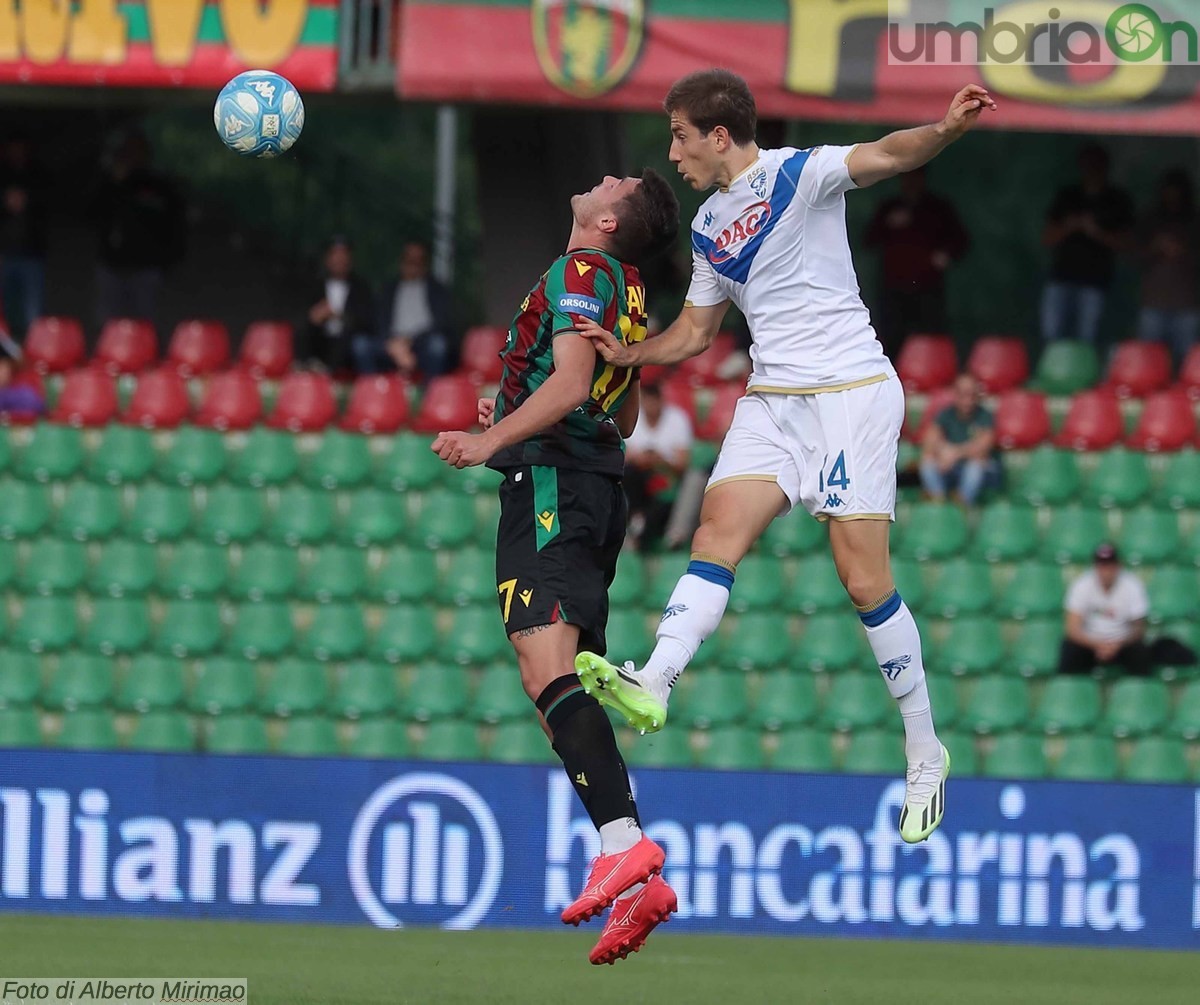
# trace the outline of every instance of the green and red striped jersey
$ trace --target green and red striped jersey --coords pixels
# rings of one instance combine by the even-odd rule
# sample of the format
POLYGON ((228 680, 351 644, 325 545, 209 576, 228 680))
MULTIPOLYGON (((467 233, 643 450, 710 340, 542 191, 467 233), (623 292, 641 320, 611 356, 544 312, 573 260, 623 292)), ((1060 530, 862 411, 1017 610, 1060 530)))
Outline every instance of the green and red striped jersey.
MULTIPOLYGON (((553 339, 574 332, 578 317, 590 318, 628 344, 646 338, 645 288, 636 269, 599 250, 574 250, 555 261, 527 295, 512 323, 503 356, 504 368, 494 414, 497 421, 516 409, 553 373, 553 339)), ((488 464, 495 469, 537 464, 620 476, 624 467, 624 444, 614 420, 636 376, 632 369, 609 366, 597 355, 591 394, 586 403, 548 430, 497 453, 488 464)))

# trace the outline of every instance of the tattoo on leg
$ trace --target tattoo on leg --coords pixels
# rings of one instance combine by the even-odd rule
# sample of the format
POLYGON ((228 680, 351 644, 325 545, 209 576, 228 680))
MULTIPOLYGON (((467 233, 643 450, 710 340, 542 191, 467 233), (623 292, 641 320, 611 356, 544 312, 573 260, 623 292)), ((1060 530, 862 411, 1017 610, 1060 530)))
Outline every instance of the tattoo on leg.
POLYGON ((545 624, 518 631, 514 633, 514 638, 522 639, 530 637, 535 634, 548 629, 553 626, 549 624, 545 624))

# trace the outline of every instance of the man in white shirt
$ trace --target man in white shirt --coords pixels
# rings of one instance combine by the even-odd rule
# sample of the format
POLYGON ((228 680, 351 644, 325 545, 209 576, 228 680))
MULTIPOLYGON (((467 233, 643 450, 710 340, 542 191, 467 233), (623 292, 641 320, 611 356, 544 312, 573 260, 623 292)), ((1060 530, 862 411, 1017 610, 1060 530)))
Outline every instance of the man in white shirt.
POLYGON ((690 460, 693 432, 689 417, 682 408, 664 403, 661 386, 648 382, 641 387, 641 410, 634 433, 626 442, 625 474, 623 480, 630 507, 629 535, 640 552, 653 548, 662 537, 671 515, 680 480, 686 471, 690 460))
POLYGON ((1087 674, 1097 665, 1120 665, 1131 674, 1146 675, 1151 669, 1148 649, 1144 641, 1149 602, 1145 587, 1134 574, 1122 568, 1115 546, 1105 543, 1095 550, 1093 568, 1076 579, 1069 588, 1065 603, 1065 635, 1060 656, 1059 673, 1087 674))

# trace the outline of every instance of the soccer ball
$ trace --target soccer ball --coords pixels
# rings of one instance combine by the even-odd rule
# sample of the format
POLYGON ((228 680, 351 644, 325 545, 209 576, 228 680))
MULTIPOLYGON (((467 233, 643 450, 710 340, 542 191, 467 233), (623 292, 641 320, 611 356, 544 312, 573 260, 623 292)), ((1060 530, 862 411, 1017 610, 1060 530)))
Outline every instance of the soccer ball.
POLYGON ((304 106, 298 92, 286 78, 268 70, 248 70, 231 79, 219 93, 214 108, 214 124, 221 139, 229 148, 242 155, 266 158, 273 158, 289 149, 300 136, 304 123, 304 106))

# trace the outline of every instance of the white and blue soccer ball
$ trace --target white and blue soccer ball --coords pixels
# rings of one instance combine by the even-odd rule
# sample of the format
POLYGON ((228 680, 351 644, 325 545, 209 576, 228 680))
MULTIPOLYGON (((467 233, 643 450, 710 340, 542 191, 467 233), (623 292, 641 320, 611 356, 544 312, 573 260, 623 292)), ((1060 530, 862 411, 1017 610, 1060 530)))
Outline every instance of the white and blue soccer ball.
POLYGON ((304 125, 305 114, 303 103, 296 88, 283 76, 267 70, 248 70, 231 79, 219 93, 214 109, 214 124, 221 139, 229 148, 244 156, 272 158, 288 150, 300 136, 304 125))

